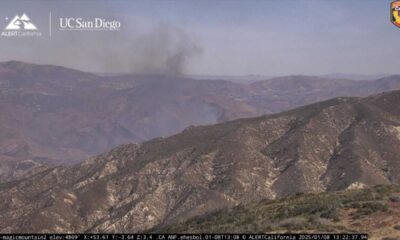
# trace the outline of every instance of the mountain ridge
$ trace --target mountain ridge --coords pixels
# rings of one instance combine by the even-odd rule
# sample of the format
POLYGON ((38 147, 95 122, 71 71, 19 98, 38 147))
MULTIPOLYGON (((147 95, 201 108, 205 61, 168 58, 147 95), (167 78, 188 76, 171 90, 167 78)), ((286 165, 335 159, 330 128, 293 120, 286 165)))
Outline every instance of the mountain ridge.
POLYGON ((142 75, 100 76, 86 72, 50 65, 37 65, 13 61, 0 64, 0 181, 9 181, 30 170, 28 164, 32 167, 43 164, 58 165, 62 164, 67 165, 73 164, 122 144, 133 142, 142 142, 156 137, 173 135, 189 126, 213 124, 240 118, 254 117, 278 112, 339 96, 361 96, 393 89, 400 89, 400 76, 392 76, 374 81, 362 82, 334 79, 328 79, 302 75, 274 78, 249 84, 242 84, 221 80, 195 80, 181 76, 142 75))
POLYGON ((400 182, 400 163, 398 156, 400 112, 397 106, 400 101, 400 90, 364 98, 337 98, 276 114, 247 119, 241 119, 209 126, 190 127, 178 134, 165 138, 156 138, 143 143, 123 145, 103 154, 71 167, 46 168, 16 182, 10 182, 0 186, 0 198, 5 199, 0 205, 0 217, 8 220, 0 224, 0 232, 143 232, 158 226, 165 226, 223 209, 264 199, 275 199, 302 193, 313 193, 366 187, 381 184, 395 184, 400 182))

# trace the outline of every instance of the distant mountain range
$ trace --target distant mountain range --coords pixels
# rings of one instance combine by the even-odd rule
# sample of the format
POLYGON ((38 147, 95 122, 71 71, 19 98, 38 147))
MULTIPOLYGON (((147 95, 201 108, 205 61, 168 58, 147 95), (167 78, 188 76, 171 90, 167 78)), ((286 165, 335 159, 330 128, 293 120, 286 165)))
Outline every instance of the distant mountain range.
MULTIPOLYGON (((239 205, 245 205, 264 199, 278 199, 299 194, 362 188, 379 184, 400 184, 400 91, 393 91, 364 98, 337 98, 309 105, 285 112, 253 118, 235 120, 208 126, 189 127, 180 133, 167 138, 158 138, 139 144, 122 145, 106 153, 69 167, 58 167, 38 166, 15 181, 0 184, 0 232, 141 232, 167 228, 177 223, 239 205)), ((291 88, 307 90, 318 83, 304 80, 291 88)), ((277 79, 267 85, 274 91, 285 89, 277 79)), ((387 86, 386 82, 393 82, 397 77, 375 81, 378 86, 387 86)), ((320 89, 333 89, 322 85, 320 89)), ((264 83, 254 85, 263 87, 264 83)))
POLYGON ((337 73, 330 73, 332 74, 319 75, 319 77, 328 78, 335 78, 353 80, 359 80, 357 81, 366 80, 375 80, 381 78, 388 77, 394 74, 355 74, 337 73))
POLYGON ((134 142, 142 142, 156 137, 172 135, 191 125, 203 125, 217 123, 235 119, 259 116, 278 112, 339 96, 363 96, 400 88, 400 76, 392 76, 366 82, 306 76, 292 76, 276 78, 244 84, 223 80, 196 80, 185 77, 174 77, 139 75, 102 76, 51 65, 37 65, 13 61, 0 64, 0 182, 17 178, 27 171, 43 164, 73 164, 122 144, 134 142))
MULTIPOLYGON (((262 81, 274 78, 277 76, 261 75, 250 74, 248 75, 185 75, 186 79, 187 78, 202 80, 226 80, 239 83, 252 83, 258 81, 262 81)), ((337 73, 329 73, 331 74, 314 75, 320 78, 341 79, 361 81, 368 80, 376 80, 382 78, 391 76, 397 74, 359 74, 337 73)), ((104 76, 117 76, 122 74, 114 73, 96 73, 97 75, 104 76)))

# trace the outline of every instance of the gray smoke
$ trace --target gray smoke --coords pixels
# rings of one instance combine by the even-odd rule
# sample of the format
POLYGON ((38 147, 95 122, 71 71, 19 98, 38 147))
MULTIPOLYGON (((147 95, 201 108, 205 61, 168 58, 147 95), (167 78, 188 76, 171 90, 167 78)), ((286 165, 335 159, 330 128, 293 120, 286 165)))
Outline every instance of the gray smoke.
POLYGON ((118 19, 122 21, 122 30, 113 32, 59 32, 55 31, 52 38, 37 38, 33 39, 19 38, 2 40, 2 45, 6 46, 0 57, 4 61, 17 60, 35 63, 60 65, 91 72, 106 73, 123 73, 169 75, 175 76, 187 73, 191 64, 202 54, 202 48, 194 38, 183 29, 167 24, 155 24, 151 21, 146 24, 140 24, 134 25, 135 22, 117 15, 113 16, 109 15, 106 19, 118 19), (42 58, 36 58, 39 53, 42 58))
POLYGON ((130 66, 132 66, 131 72, 142 74, 177 75, 184 74, 187 67, 191 60, 195 57, 201 55, 202 49, 198 43, 181 29, 179 28, 164 24, 161 24, 156 27, 148 34, 140 36, 134 40, 132 48, 132 53, 130 66))

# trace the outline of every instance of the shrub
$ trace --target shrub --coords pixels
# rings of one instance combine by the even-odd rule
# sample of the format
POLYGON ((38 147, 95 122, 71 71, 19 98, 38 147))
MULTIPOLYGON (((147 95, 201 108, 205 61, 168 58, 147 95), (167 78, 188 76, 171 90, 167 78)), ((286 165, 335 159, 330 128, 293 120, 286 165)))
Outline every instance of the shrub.
POLYGON ((400 202, 400 196, 391 196, 389 199, 390 201, 395 202, 400 202))
POLYGON ((339 210, 337 208, 334 208, 330 209, 321 213, 320 217, 328 219, 334 219, 332 220, 337 221, 341 220, 339 218, 339 210))
POLYGON ((384 202, 378 201, 374 201, 376 202, 368 202, 360 203, 360 207, 358 209, 354 214, 353 212, 353 219, 354 219, 368 215, 379 211, 384 212, 388 211, 388 207, 386 203, 384 202))
POLYGON ((307 226, 307 222, 306 219, 299 217, 292 217, 294 218, 289 218, 284 220, 279 223, 279 226, 284 228, 286 229, 293 230, 297 230, 302 229, 307 226))
POLYGON ((387 203, 381 202, 367 202, 363 204, 363 209, 369 209, 373 212, 381 211, 384 212, 388 210, 388 208, 386 204, 387 203))

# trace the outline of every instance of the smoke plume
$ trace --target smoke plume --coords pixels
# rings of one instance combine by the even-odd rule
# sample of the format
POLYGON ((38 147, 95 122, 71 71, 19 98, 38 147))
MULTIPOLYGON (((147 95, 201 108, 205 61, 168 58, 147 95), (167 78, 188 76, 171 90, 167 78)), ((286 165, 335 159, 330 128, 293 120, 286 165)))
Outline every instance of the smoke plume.
POLYGON ((164 24, 160 24, 149 33, 141 36, 134 40, 132 52, 133 52, 131 63, 133 73, 146 74, 169 75, 179 75, 184 74, 189 63, 194 57, 199 56, 202 52, 202 48, 197 44, 195 40, 179 28, 164 24))

